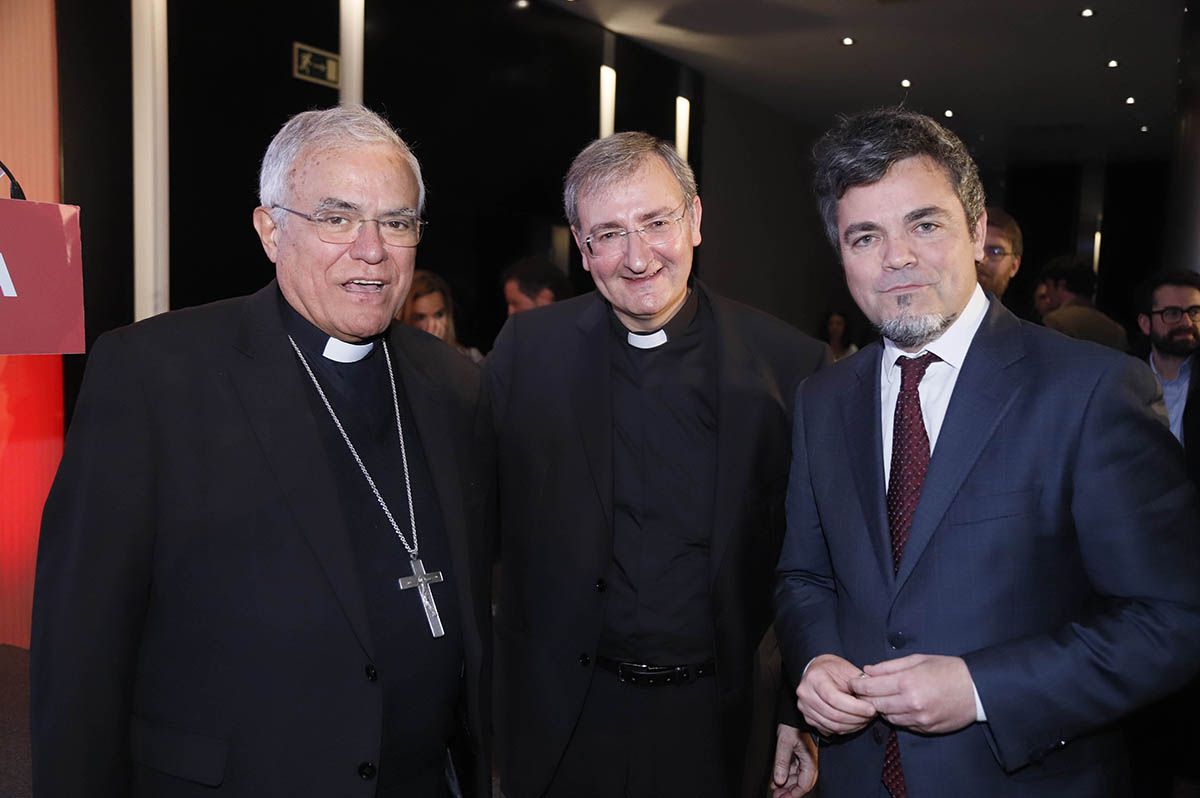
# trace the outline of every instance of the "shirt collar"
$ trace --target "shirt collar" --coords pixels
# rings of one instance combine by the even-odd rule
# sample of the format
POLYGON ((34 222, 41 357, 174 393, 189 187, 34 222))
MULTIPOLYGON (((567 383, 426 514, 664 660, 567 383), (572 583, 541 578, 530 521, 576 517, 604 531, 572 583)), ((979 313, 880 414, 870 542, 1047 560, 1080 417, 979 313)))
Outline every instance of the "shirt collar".
POLYGON ((302 350, 311 356, 320 355, 329 360, 341 363, 355 363, 364 359, 373 351, 375 344, 374 339, 360 344, 348 343, 327 335, 305 318, 280 294, 280 303, 282 307, 283 323, 285 330, 302 350))
POLYGON ((1184 359, 1180 366, 1176 379, 1172 381, 1165 380, 1157 369, 1152 349, 1151 354, 1147 356, 1147 360, 1151 369, 1155 376, 1161 384, 1168 382, 1176 382, 1182 380, 1190 382, 1190 373, 1194 356, 1190 356, 1184 359))
POLYGON ((660 330, 649 332, 636 332, 628 330, 617 319, 614 312, 612 316, 615 323, 614 329, 624 338, 629 345, 639 349, 655 349, 669 341, 682 336, 696 317, 699 307, 699 296, 697 291, 692 287, 685 302, 660 330))
POLYGON ((987 313, 989 302, 982 288, 977 283, 969 301, 952 324, 936 339, 928 344, 918 352, 909 354, 888 339, 884 338, 884 349, 882 367, 884 378, 890 383, 898 378, 898 370, 894 367, 899 357, 915 357, 924 352, 932 352, 943 362, 957 370, 961 368, 974 337, 987 313))

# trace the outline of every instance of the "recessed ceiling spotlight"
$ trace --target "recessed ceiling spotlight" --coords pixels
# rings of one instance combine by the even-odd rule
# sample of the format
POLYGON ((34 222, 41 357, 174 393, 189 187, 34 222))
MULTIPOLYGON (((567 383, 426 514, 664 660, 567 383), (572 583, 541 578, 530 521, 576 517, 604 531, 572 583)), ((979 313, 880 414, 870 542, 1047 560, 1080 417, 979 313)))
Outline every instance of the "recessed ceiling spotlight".
POLYGON ((529 0, 517 0, 514 4, 516 8, 520 9, 524 9, 528 8, 530 4, 529 0))
POLYGON ((1140 132, 1143 133, 1148 133, 1150 128, 1146 125, 1142 125, 1140 128, 1140 132))
POLYGON ((944 112, 944 116, 947 118, 951 118, 955 115, 951 109, 946 109, 944 112))
POLYGON ((1081 12, 1081 16, 1085 18, 1089 18, 1093 16, 1093 10, 1089 8, 1084 8, 1081 12))
POLYGON ((1107 62, 1108 68, 1117 68, 1119 65, 1117 60, 1114 59, 1107 62))
POLYGON ((1136 104, 1135 103, 1135 98, 1131 96, 1130 96, 1125 99, 1125 104, 1130 105, 1136 104))
POLYGON ((911 81, 907 78, 901 80, 900 85, 905 88, 911 87, 911 81))
POLYGON ((853 38, 847 36, 842 39, 842 44, 845 46, 852 46, 855 42, 853 38))

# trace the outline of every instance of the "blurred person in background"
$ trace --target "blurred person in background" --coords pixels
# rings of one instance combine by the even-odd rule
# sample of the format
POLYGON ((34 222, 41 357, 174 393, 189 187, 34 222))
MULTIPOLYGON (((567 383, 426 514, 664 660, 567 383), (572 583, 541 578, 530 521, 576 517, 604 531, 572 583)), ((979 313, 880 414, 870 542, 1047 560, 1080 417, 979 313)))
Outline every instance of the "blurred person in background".
POLYGON ((453 302, 448 283, 437 274, 426 270, 416 270, 413 275, 412 286, 397 318, 404 323, 416 327, 456 348, 460 353, 477 363, 482 362, 483 356, 479 349, 458 343, 454 317, 453 302))

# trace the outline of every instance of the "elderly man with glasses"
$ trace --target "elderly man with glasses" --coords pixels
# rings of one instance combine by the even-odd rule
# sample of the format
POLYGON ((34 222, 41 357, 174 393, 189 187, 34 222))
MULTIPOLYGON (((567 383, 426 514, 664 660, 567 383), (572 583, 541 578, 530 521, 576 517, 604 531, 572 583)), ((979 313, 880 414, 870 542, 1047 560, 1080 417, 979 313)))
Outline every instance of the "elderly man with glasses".
POLYGON ((486 436, 475 434, 478 370, 441 341, 392 321, 409 288, 422 227, 423 184, 417 159, 385 121, 362 107, 301 113, 284 125, 266 150, 253 222, 277 279, 253 295, 168 314, 101 336, 91 356, 61 467, 45 509, 35 595, 32 667, 34 790, 45 796, 190 796, 211 791, 230 796, 479 796, 488 792, 489 504, 491 477, 486 436))
POLYGON ((592 143, 577 156, 565 180, 565 213, 596 292, 510 317, 485 365, 499 461, 501 572, 497 621, 499 682, 498 745, 504 752, 501 783, 508 798, 539 796, 727 796, 765 793, 775 719, 772 699, 755 711, 756 686, 763 672, 755 658, 770 623, 771 577, 783 532, 783 502, 790 451, 791 401, 798 383, 824 363, 825 347, 783 323, 714 294, 693 276, 693 250, 701 241, 702 208, 692 170, 671 146, 643 133, 621 133, 592 143))

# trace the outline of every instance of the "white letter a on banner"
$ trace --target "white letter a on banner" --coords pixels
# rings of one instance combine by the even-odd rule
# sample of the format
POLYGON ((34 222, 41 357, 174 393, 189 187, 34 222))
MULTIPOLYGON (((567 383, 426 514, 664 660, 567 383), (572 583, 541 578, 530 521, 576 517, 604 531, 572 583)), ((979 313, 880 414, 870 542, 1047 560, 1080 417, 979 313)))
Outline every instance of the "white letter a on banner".
POLYGON ((0 295, 7 297, 17 297, 16 291, 2 253, 0 253, 0 295))

